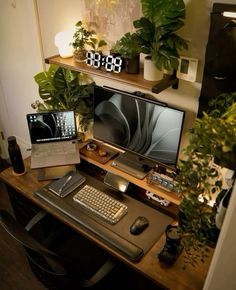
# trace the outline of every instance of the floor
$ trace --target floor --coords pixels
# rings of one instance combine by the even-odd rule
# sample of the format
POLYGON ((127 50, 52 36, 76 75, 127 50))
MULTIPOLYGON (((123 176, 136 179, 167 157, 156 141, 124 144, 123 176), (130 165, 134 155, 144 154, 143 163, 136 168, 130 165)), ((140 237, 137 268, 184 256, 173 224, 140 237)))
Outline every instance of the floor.
MULTIPOLYGON (((6 233, 4 229, 0 225, 0 290, 47 290, 34 276, 28 264, 26 256, 23 248, 6 233)), ((144 278, 128 268, 124 268, 122 271, 122 276, 121 278, 122 282, 125 282, 126 288, 130 289, 143 290, 162 290, 158 286, 152 283, 148 280, 144 278)), ((0 180, 0 207, 12 212, 12 210, 9 199, 4 186, 0 180)), ((0 160, 0 171, 4 168, 2 160, 0 160)))

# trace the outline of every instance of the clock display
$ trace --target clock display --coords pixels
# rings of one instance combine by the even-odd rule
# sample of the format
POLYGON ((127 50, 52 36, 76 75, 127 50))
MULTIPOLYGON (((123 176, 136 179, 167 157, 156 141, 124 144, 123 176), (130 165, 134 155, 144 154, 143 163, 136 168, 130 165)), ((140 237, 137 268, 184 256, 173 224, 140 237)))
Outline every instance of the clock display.
POLYGON ((92 66, 95 68, 99 68, 103 66, 105 69, 105 70, 109 72, 120 73, 122 69, 123 59, 119 56, 108 55, 104 55, 98 52, 88 51, 86 55, 86 63, 88 66, 92 66))

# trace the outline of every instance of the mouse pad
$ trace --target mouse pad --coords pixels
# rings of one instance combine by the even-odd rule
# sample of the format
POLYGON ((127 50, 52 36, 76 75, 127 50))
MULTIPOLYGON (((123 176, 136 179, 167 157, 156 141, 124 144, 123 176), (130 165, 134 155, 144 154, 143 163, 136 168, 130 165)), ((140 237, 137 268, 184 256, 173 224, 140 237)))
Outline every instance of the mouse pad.
MULTIPOLYGON (((131 197, 127 194, 121 194, 117 196, 118 200, 124 203, 128 206, 128 212, 116 225, 112 225, 91 213, 81 208, 78 204, 73 201, 73 197, 76 192, 76 190, 63 199, 58 197, 45 188, 38 190, 35 194, 49 205, 54 207, 66 214, 68 211, 68 216, 73 216, 79 220, 84 215, 90 218, 94 228, 98 224, 111 231, 123 238, 143 249, 144 254, 151 248, 156 241, 158 241, 168 225, 173 222, 173 218, 170 217, 131 197), (144 216, 148 219, 149 223, 148 227, 139 235, 132 235, 129 228, 138 216, 144 216)), ((89 184, 102 191, 109 194, 109 193, 114 195, 113 189, 109 187, 102 182, 90 176, 84 172, 79 172, 87 179, 84 184, 89 184)))

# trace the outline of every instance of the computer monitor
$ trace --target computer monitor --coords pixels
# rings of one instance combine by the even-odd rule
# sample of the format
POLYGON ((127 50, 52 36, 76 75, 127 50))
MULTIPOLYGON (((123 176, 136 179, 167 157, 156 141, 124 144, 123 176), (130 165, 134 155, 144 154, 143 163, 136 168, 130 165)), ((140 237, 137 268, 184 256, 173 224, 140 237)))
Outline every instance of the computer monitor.
MULTIPOLYGON (((145 171, 145 164, 149 161, 153 164, 157 164, 175 169, 177 163, 179 148, 185 113, 181 110, 170 106, 166 104, 130 93, 105 87, 95 86, 94 91, 94 123, 93 132, 94 138, 124 150, 128 156, 123 161, 124 168, 119 168, 131 174, 132 169, 127 169, 127 166, 137 168, 138 164, 143 164, 139 167, 145 171)), ((117 162, 112 163, 119 167, 119 156, 117 162)))

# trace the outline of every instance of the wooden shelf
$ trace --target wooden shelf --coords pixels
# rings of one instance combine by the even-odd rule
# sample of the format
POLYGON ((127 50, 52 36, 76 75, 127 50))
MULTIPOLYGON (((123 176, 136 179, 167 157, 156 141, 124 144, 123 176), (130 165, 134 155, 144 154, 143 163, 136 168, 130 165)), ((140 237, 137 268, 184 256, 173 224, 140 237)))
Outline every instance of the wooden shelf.
POLYGON ((139 74, 129 74, 124 71, 120 73, 113 73, 91 67, 86 65, 86 63, 81 63, 75 62, 73 57, 69 58, 62 58, 59 56, 51 56, 53 57, 46 58, 45 61, 48 64, 54 64, 68 69, 77 71, 91 75, 102 77, 118 82, 128 85, 134 86, 140 89, 143 89, 151 91, 154 93, 159 93, 169 87, 177 88, 178 83, 178 79, 173 76, 167 76, 160 81, 148 81, 143 78, 143 70, 141 69, 139 74))
POLYGON ((148 184, 146 178, 142 180, 136 178, 116 168, 111 166, 112 160, 104 164, 100 163, 97 161, 93 159, 81 154, 81 157, 85 160, 105 170, 113 173, 117 175, 121 176, 132 183, 144 189, 152 192, 168 200, 174 204, 179 206, 180 201, 178 196, 175 193, 166 191, 162 189, 152 185, 148 184))

